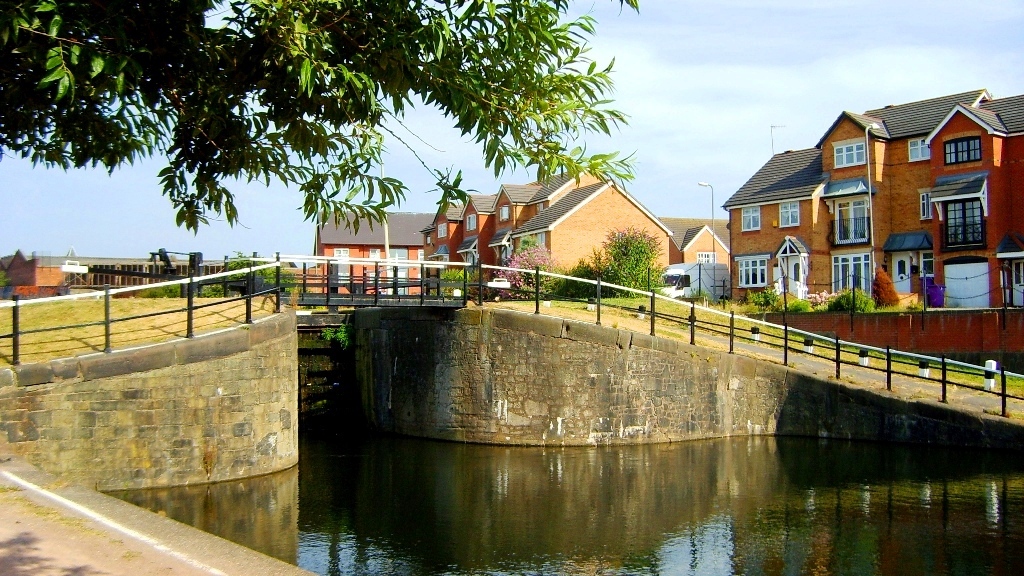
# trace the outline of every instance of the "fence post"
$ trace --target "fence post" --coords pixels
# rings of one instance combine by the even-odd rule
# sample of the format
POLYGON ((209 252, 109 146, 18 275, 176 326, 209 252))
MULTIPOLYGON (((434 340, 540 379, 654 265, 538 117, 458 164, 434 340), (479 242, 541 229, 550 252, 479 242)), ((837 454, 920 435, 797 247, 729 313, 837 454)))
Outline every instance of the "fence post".
POLYGON ((252 294, 254 287, 254 274, 252 268, 252 264, 251 262, 247 272, 246 281, 246 292, 245 315, 245 324, 252 324, 252 294))
POLYGON ((696 321, 695 310, 695 303, 691 301, 691 308, 689 320, 690 338, 690 345, 695 345, 695 325, 696 321))
POLYGON ((886 348, 886 387, 887 391, 891 391, 892 381, 892 372, 891 353, 891 349, 888 345, 886 348))
POLYGON ((379 302, 379 261, 374 261, 374 306, 377 307, 379 302))
POLYGON ((596 294, 596 311, 597 317, 596 324, 601 326, 601 301, 602 297, 601 292, 602 280, 600 274, 597 275, 596 294))
MULTIPOLYGON (((229 276, 223 276, 222 279, 222 291, 224 299, 229 297, 228 289, 229 281, 229 276)), ((225 255, 224 259, 224 263, 223 272, 230 270, 229 265, 229 256, 225 255)))
POLYGON ((189 274, 189 278, 187 294, 187 310, 186 333, 186 338, 194 338, 194 290, 193 292, 194 273, 190 266, 189 274))
POLYGON ((1003 417, 1007 417, 1007 399, 1006 380, 1005 367, 1000 363, 1001 385, 1001 414, 1003 417))
POLYGON ((12 365, 20 365, 20 295, 13 295, 13 299, 14 305, 12 309, 12 365))
POLYGON ((465 307, 467 303, 468 299, 468 267, 462 267, 463 273, 463 287, 462 292, 463 306, 465 307))
POLYGON ((835 336, 835 374, 837 381, 841 376, 841 353, 840 340, 837 332, 835 336))
POLYGON ((399 280, 398 275, 399 267, 396 265, 391 268, 392 274, 392 296, 397 300, 399 296, 399 280))
POLYGON ((539 266, 535 268, 535 273, 534 277, 535 283, 535 314, 539 314, 540 302, 540 271, 539 266))
MULTIPOLYGON (((852 293, 852 297, 850 313, 850 323, 851 337, 854 333, 854 315, 856 307, 856 301, 858 278, 856 270, 854 270, 853 274, 852 293)), ((872 260, 874 257, 872 254, 872 260)))
POLYGON ((947 367, 946 358, 944 354, 941 357, 941 397, 940 401, 943 403, 947 403, 947 367))
POLYGON ((783 350, 783 361, 784 365, 788 366, 788 346, 789 342, 788 331, 788 322, 784 321, 784 325, 783 350))
POLYGON ((729 353, 732 354, 734 353, 735 321, 735 312, 730 310, 729 338, 729 353))
POLYGON ((483 299, 484 283, 484 271, 482 262, 480 262, 477 267, 478 273, 478 295, 477 302, 478 306, 482 306, 483 299))
POLYGON ((110 299, 110 288, 109 284, 104 284, 104 329, 105 335, 104 352, 109 354, 112 350, 111 341, 110 299))
POLYGON ((420 290, 420 305, 423 306, 425 297, 424 291, 425 287, 424 280, 425 266, 421 261, 420 266, 419 276, 420 290))
POLYGON ((275 252, 275 258, 278 266, 275 269, 275 280, 276 290, 275 313, 281 313, 281 267, 280 252, 275 252))
POLYGON ((654 291, 652 291, 650 297, 650 335, 655 337, 655 323, 656 317, 655 300, 656 300, 654 291))

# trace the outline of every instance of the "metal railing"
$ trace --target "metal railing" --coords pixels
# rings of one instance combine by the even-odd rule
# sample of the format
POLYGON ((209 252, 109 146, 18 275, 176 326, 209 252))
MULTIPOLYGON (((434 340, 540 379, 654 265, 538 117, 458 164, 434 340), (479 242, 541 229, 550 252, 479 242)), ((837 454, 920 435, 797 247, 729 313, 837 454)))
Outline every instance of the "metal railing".
POLYGON ((939 402, 948 403, 948 388, 954 387, 995 396, 1000 399, 1000 415, 1007 417, 1007 400, 1024 401, 1024 395, 1007 391, 1007 378, 1014 379, 1024 385, 1024 374, 1011 372, 1000 366, 994 370, 941 356, 937 357, 894 349, 875 347, 794 328, 785 323, 775 324, 690 302, 688 314, 683 315, 659 311, 659 302, 677 305, 681 303, 653 290, 641 290, 601 281, 600 277, 593 279, 577 278, 551 272, 483 265, 469 288, 477 291, 472 299, 481 304, 496 283, 497 275, 517 275, 517 281, 497 292, 534 300, 534 313, 540 314, 543 302, 554 301, 586 303, 588 310, 595 313, 595 324, 602 325, 602 309, 609 307, 634 314, 649 321, 651 337, 657 335, 658 321, 687 330, 689 344, 696 345, 698 333, 702 333, 727 344, 729 353, 735 353, 737 342, 780 351, 782 363, 789 366, 790 353, 800 354, 826 361, 832 365, 837 379, 841 377, 844 365, 884 373, 887 390, 892 390, 894 375, 937 383, 940 387, 939 402), (579 297, 581 290, 575 290, 575 297, 544 288, 545 278, 589 287, 590 295, 579 297), (610 305, 606 300, 609 290, 644 297, 637 306, 610 305), (488 272, 492 275, 490 282, 484 277, 488 272))
POLYGON ((257 297, 275 295, 274 312, 280 312, 281 262, 275 258, 264 264, 246 266, 210 275, 196 276, 144 285, 112 288, 108 285, 100 292, 90 292, 51 297, 23 300, 16 296, 10 301, 0 301, 0 314, 5 309, 10 309, 11 332, 0 334, 0 342, 10 341, 10 363, 15 366, 20 365, 22 357, 22 338, 31 335, 103 326, 102 352, 109 353, 113 350, 112 335, 114 326, 119 323, 173 314, 185 313, 185 326, 181 336, 192 339, 195 335, 195 314, 201 310, 234 302, 244 301, 244 323, 249 324, 253 323, 253 299, 257 297), (24 309, 54 303, 99 299, 103 300, 103 320, 24 329, 21 316, 24 309), (111 311, 111 301, 115 296, 178 285, 182 286, 185 293, 185 306, 164 310, 113 317, 111 311), (205 303, 195 303, 196 292, 204 285, 224 285, 224 297, 205 303), (275 283, 269 288, 257 287, 257 271, 275 268, 275 283), (240 294, 233 297, 228 295, 229 286, 240 294))
POLYGON ((839 219, 835 219, 830 222, 829 238, 833 246, 865 243, 869 241, 870 221, 870 217, 855 217, 857 218, 839 219))

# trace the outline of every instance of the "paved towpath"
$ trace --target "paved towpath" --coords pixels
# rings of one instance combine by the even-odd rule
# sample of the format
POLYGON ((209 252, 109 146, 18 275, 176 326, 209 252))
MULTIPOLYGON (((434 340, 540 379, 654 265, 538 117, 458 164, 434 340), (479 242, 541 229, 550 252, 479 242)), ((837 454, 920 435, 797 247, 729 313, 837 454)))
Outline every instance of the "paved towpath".
POLYGON ((196 576, 247 575, 309 575, 306 571, 193 528, 83 487, 68 485, 16 458, 0 454, 0 576, 95 576, 104 575, 123 576, 173 575, 196 576))

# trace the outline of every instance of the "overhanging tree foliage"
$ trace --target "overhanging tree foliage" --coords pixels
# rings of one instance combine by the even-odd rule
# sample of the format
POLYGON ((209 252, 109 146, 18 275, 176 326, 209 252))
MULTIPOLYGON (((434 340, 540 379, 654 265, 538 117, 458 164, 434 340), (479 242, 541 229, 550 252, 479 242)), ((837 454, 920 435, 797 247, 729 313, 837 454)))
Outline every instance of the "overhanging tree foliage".
MULTIPOLYGON (((109 169, 152 155, 166 154, 169 163, 160 173, 163 191, 177 210, 177 223, 193 230, 216 214, 234 224, 238 216, 227 180, 278 181, 299 187, 308 219, 378 219, 408 191, 401 181, 376 175, 390 121, 399 122, 406 108, 418 103, 436 107, 481 146, 486 165, 498 175, 516 164, 535 171, 539 180, 562 170, 574 176, 585 170, 614 180, 631 177, 631 163, 613 153, 589 155, 581 140, 588 134, 607 134, 625 119, 608 105, 611 66, 599 67, 587 57, 586 39, 595 31, 590 16, 567 20, 570 0, 85 0, 0 0, 0 152, 16 154, 48 167, 102 166, 109 169)), ((425 166, 435 176, 443 204, 463 197, 460 170, 425 166)), ((618 0, 636 10, 638 0, 618 0)))

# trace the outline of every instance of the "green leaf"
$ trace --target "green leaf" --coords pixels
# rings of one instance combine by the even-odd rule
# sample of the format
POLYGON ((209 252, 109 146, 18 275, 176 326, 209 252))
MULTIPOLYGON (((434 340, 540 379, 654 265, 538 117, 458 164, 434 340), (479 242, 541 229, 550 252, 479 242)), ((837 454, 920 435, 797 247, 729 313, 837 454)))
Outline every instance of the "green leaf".
POLYGON ((98 54, 94 54, 91 59, 90 68, 90 77, 94 78, 103 72, 105 63, 103 57, 98 54))
POLYGON ((48 31, 48 34, 53 37, 57 36, 63 21, 59 14, 52 17, 48 31))

